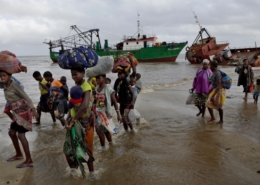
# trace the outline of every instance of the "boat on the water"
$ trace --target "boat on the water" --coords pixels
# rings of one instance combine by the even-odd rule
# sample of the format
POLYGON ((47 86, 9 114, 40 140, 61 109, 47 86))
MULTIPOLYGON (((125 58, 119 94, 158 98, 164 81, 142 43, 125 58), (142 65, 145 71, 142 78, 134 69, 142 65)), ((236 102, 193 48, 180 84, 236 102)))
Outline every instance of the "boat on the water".
POLYGON ((226 65, 234 65, 234 66, 242 64, 243 59, 248 59, 251 66, 260 66, 260 47, 254 46, 256 47, 242 48, 235 48, 231 49, 228 47, 230 43, 226 42, 217 43, 216 38, 217 37, 212 37, 206 29, 201 27, 198 20, 196 14, 195 16, 196 22, 199 24, 200 30, 196 38, 193 43, 190 47, 186 47, 186 59, 192 64, 199 64, 205 59, 207 59, 211 61, 216 60, 219 64, 226 65))
POLYGON ((174 62, 183 48, 187 45, 188 41, 179 43, 173 42, 158 42, 156 36, 149 36, 140 34, 139 21, 138 19, 138 33, 136 37, 124 37, 123 41, 113 46, 109 46, 107 38, 104 43, 104 47, 102 47, 101 42, 99 36, 99 29, 93 29, 83 32, 80 31, 75 25, 70 27, 77 32, 77 34, 56 40, 45 40, 44 43, 49 45, 50 53, 50 57, 53 62, 57 62, 57 59, 59 55, 59 51, 54 51, 54 48, 60 48, 60 50, 72 49, 81 46, 90 47, 94 49, 99 56, 111 56, 111 55, 115 57, 122 54, 126 52, 130 52, 136 57, 139 62, 174 62), (98 41, 94 42, 93 39, 95 35, 98 41))

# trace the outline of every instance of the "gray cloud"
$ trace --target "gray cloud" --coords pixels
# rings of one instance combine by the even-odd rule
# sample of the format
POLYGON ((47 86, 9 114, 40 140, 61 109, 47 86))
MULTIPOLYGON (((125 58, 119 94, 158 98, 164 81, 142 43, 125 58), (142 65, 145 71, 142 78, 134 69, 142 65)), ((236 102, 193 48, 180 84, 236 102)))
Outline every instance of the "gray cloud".
POLYGON ((260 2, 257 0, 227 0, 229 1, 221 0, 216 1, 210 0, 117 0, 101 0, 97 1, 93 0, 58 0, 54 1, 48 0, 43 1, 29 0, 0 0, 0 24, 1 28, 0 41, 0 50, 7 49, 14 52, 18 55, 48 55, 48 46, 43 44, 43 40, 47 38, 56 39, 69 35, 71 25, 77 25, 82 31, 94 28, 99 28, 102 41, 107 38, 110 44, 114 44, 120 41, 124 35, 133 35, 137 30, 137 12, 139 12, 142 26, 145 34, 156 34, 159 40, 169 42, 173 41, 177 42, 188 41, 191 45, 200 29, 196 24, 192 10, 195 11, 202 26, 207 28, 211 35, 217 37, 217 41, 230 41, 230 47, 235 47, 254 46, 255 41, 260 44, 259 19, 259 8, 260 2))

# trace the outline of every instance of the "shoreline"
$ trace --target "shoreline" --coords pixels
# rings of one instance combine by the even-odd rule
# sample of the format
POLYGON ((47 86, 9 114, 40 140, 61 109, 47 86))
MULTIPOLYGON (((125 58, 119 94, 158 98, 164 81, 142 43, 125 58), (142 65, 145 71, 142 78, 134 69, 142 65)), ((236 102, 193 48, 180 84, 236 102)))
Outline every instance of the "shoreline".
MULTIPOLYGON (((218 150, 219 155, 223 156, 219 159, 225 161, 220 163, 226 168, 235 176, 242 175, 238 179, 240 183, 258 184, 260 176, 257 172, 260 168, 260 146, 258 138, 253 136, 254 139, 250 138, 250 135, 239 130, 240 126, 235 124, 241 123, 233 123, 232 119, 239 116, 243 113, 252 111, 256 106, 251 103, 252 97, 245 103, 242 99, 243 94, 240 92, 240 88, 234 86, 226 94, 232 98, 227 100, 224 106, 224 125, 218 125, 214 123, 208 124, 206 121, 209 115, 207 111, 204 119, 195 116, 197 109, 194 105, 184 105, 188 94, 188 90, 191 85, 190 79, 175 86, 161 89, 156 89, 152 92, 144 93, 140 94, 136 105, 137 109, 149 124, 150 130, 157 124, 162 124, 161 121, 166 122, 162 127, 167 125, 171 126, 173 123, 177 125, 174 129, 176 135, 185 134, 190 134, 197 139, 193 140, 188 139, 179 149, 184 151, 189 150, 188 154, 196 155, 200 160, 205 161, 205 151, 210 153, 206 157, 215 156, 211 150, 218 150), (246 106, 246 111, 240 106, 246 106)), ((28 169, 17 169, 16 166, 22 161, 17 161, 9 163, 3 162, 8 155, 14 150, 10 139, 7 134, 7 127, 9 123, 8 117, 2 117, 1 121, 6 123, 1 131, 2 136, 10 140, 10 144, 0 148, 5 151, 1 155, 0 172, 1 176, 0 181, 0 185, 5 184, 27 184, 28 175, 33 173, 34 168, 28 169)), ((34 127, 34 133, 30 133, 29 140, 33 159, 38 155, 35 149, 37 142, 37 135, 43 130, 34 127)), ((225 173, 221 182, 233 184, 231 180, 229 181, 225 175, 225 173)), ((173 146, 171 143, 170 147, 174 147, 183 141, 178 139, 173 146)), ((208 161, 209 169, 217 164, 208 161)), ((143 129, 137 132, 145 135, 145 130, 143 129)), ((57 131, 64 133, 60 130, 60 123, 58 123, 57 131)), ((242 120, 241 124, 251 122, 242 120)), ((218 119, 217 111, 214 111, 217 119, 218 119)), ((153 134, 161 134, 158 130, 153 134)), ((104 179, 101 179, 97 182, 101 183, 104 179)), ((219 174, 212 173, 220 178, 219 174)), ((36 166, 38 161, 33 161, 36 166)), ((180 177, 175 176, 177 181, 180 177)), ((173 153, 179 153, 174 150, 173 153)), ((153 180, 156 183, 160 181, 153 180)), ((48 115, 43 114, 43 117, 48 115)), ((149 172, 146 173, 149 177, 149 172)), ((166 178, 166 185, 168 182, 166 178)), ((233 182, 237 184, 235 180, 233 182)), ((61 134, 59 137, 62 138, 61 134)))

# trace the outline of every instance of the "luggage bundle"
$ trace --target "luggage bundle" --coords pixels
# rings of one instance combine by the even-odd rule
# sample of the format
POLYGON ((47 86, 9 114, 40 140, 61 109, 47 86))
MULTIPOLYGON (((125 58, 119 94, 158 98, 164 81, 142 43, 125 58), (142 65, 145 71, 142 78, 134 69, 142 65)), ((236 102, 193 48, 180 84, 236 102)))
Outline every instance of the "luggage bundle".
POLYGON ((222 87, 226 89, 230 89, 232 85, 232 79, 229 77, 231 76, 229 76, 225 73, 223 71, 219 70, 219 72, 220 72, 222 77, 221 82, 222 87))
POLYGON ((86 71, 86 76, 90 78, 95 77, 99 75, 103 75, 106 74, 110 72, 113 66, 113 57, 111 56, 104 56, 102 57, 98 57, 98 61, 96 65, 97 66, 91 67, 93 68, 88 68, 86 71))
POLYGON ((131 65, 130 59, 128 58, 131 58, 135 66, 139 65, 137 60, 132 53, 128 52, 124 54, 119 56, 115 59, 114 64, 112 71, 113 73, 117 73, 119 71, 126 70, 124 71, 129 71, 132 66, 131 65))
POLYGON ((58 62, 59 66, 63 69, 70 69, 79 67, 86 68, 92 67, 96 65, 98 61, 98 56, 94 50, 90 48, 86 48, 82 46, 79 47, 68 50, 67 50, 60 54, 58 58, 58 62))
MULTIPOLYGON (((11 52, 7 51, 1 51, 0 54, 0 70, 2 70, 10 74, 19 73, 24 70, 21 69, 21 68, 19 60, 15 57, 17 56, 11 52)), ((27 69, 26 70, 27 72, 27 69)))

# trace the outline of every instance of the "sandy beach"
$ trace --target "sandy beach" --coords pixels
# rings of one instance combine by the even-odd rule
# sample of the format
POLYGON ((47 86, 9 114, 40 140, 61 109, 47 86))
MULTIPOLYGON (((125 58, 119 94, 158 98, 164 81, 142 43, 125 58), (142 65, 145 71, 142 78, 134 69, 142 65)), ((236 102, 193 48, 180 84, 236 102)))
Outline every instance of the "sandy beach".
MULTIPOLYGON (((258 172, 260 168, 260 146, 258 105, 253 104, 253 100, 250 94, 247 103, 243 99, 242 87, 236 87, 237 75, 232 72, 233 68, 224 68, 223 70, 229 72, 233 80, 232 89, 227 91, 227 98, 224 108, 224 124, 208 123, 209 115, 207 111, 205 118, 196 117, 197 109, 194 105, 185 105, 187 95, 192 83, 192 77, 199 66, 172 65, 172 69, 189 71, 190 74, 185 77, 181 77, 173 82, 161 83, 148 84, 144 91, 138 97, 136 108, 142 115, 142 122, 140 126, 136 126, 136 133, 125 133, 120 125, 121 132, 114 137, 115 145, 102 152, 96 138, 94 154, 96 159, 95 166, 98 178, 92 182, 87 179, 74 179, 70 177, 65 177, 67 165, 62 150, 65 135, 65 131, 59 123, 53 124, 48 114, 43 114, 43 120, 40 126, 34 127, 34 131, 27 134, 34 163, 34 169, 15 169, 20 161, 8 163, 4 161, 13 154, 14 150, 8 135, 8 130, 10 122, 6 116, 1 116, 0 152, 0 184, 42 185, 49 184, 127 184, 181 184, 228 184, 232 185, 259 184, 260 176, 258 172)), ((141 65, 142 74, 146 74, 149 65, 141 65)), ((255 68, 256 77, 259 73, 257 68, 255 68)), ((218 118, 217 111, 215 117, 218 118)))

